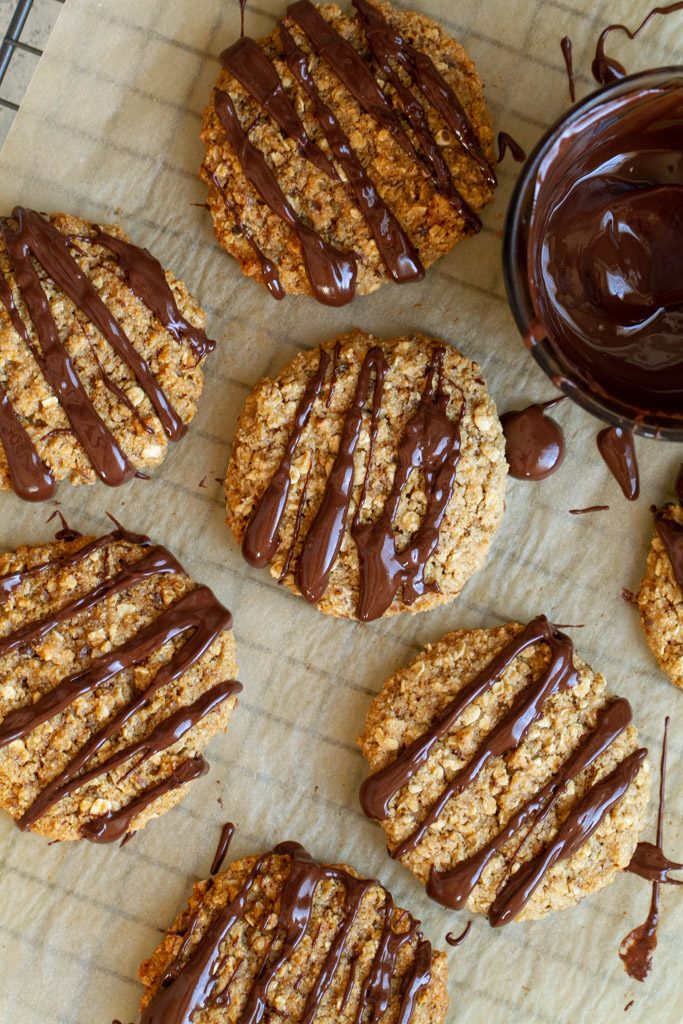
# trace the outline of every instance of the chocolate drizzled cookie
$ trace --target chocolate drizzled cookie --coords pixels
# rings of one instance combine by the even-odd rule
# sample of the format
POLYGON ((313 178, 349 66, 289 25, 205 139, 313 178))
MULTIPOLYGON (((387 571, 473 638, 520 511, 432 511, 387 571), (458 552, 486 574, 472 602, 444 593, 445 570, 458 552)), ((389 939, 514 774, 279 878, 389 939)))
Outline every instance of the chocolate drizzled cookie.
POLYGON ((525 627, 516 624, 488 630, 456 631, 428 649, 412 664, 389 679, 371 706, 359 744, 373 771, 360 788, 364 813, 381 823, 389 841, 389 852, 426 883, 428 894, 447 907, 485 913, 494 926, 516 919, 535 918, 572 905, 608 883, 632 860, 650 789, 647 751, 639 747, 628 701, 607 694, 604 679, 575 657, 571 640, 540 615, 525 627))
POLYGON ((239 424, 225 484, 229 523, 248 562, 258 567, 269 565, 272 574, 326 613, 367 620, 404 610, 423 610, 453 598, 483 561, 502 514, 506 471, 501 426, 477 366, 448 345, 418 335, 386 341, 355 331, 299 356, 273 380, 262 380, 248 400, 239 424))
POLYGON ((365 879, 344 865, 326 865, 315 862, 297 842, 279 844, 273 851, 234 862, 222 875, 196 885, 187 910, 181 914, 156 952, 139 970, 147 991, 143 999, 142 1024, 189 1024, 198 1010, 206 1024, 286 1020, 296 1024, 308 1024, 338 1021, 347 1024, 438 1024, 446 1020, 446 957, 433 949, 420 930, 420 922, 395 905, 390 894, 376 881, 365 879))
POLYGON ((24 500, 45 500, 54 494, 58 480, 66 478, 73 483, 91 483, 97 479, 116 487, 163 460, 168 442, 182 439, 194 414, 202 383, 201 361, 215 346, 203 332, 204 314, 186 290, 148 251, 131 244, 117 227, 106 228, 61 213, 48 217, 17 206, 10 217, 0 218, 0 489, 12 489, 24 500))
POLYGON ((679 504, 669 504, 654 511, 655 531, 647 561, 646 571, 638 595, 638 602, 642 626, 649 646, 663 671, 667 674, 674 685, 683 689, 683 507, 679 504))
POLYGON ((482 226, 477 213, 491 199, 495 185, 491 131, 480 79, 464 50, 427 16, 396 11, 387 2, 353 0, 355 17, 346 16, 335 4, 314 5, 306 0, 291 4, 274 33, 258 42, 243 36, 221 54, 223 68, 205 117, 201 136, 207 150, 200 174, 209 187, 209 205, 219 243, 238 260, 244 273, 261 281, 277 299, 296 292, 310 293, 323 303, 340 306, 390 280, 400 283, 420 280, 431 263, 482 226))
POLYGON ((233 618, 207 587, 195 585, 172 554, 143 536, 118 528, 99 538, 76 537, 0 556, 0 805, 10 812, 21 830, 33 830, 54 839, 83 839, 110 843, 139 828, 180 801, 188 783, 209 771, 201 752, 213 735, 226 726, 242 685, 236 681, 235 646, 230 628, 233 618))

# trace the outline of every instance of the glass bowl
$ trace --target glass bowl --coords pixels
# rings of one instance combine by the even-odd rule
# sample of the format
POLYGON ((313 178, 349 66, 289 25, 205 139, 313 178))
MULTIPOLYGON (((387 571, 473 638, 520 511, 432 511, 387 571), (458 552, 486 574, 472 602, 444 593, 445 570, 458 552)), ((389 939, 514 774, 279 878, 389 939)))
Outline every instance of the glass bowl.
POLYGON ((603 103, 637 89, 683 81, 683 66, 670 66, 630 75, 597 90, 575 105, 547 131, 528 158, 521 172, 512 195, 505 224, 503 248, 503 269, 509 304, 518 327, 534 358, 556 387, 590 413, 609 424, 632 430, 643 436, 683 442, 683 412, 646 412, 621 400, 597 393, 567 365, 558 352, 545 337, 529 339, 531 324, 537 319, 530 291, 527 269, 527 247, 529 223, 539 166, 548 152, 569 125, 603 103))

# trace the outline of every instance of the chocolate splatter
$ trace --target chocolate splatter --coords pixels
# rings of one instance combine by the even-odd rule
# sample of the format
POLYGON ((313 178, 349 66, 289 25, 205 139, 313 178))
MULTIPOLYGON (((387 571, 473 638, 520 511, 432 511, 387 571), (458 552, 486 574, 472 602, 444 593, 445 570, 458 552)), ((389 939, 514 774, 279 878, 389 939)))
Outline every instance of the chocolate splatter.
POLYGON ((569 36, 565 36, 561 39, 560 44, 565 64, 568 82, 569 93, 571 102, 574 103, 576 98, 575 87, 575 80, 573 64, 572 47, 572 42, 569 36))
POLYGON ((457 936, 455 936, 450 932, 446 934, 446 942, 453 947, 459 947, 466 939, 470 931, 472 925, 472 921, 469 921, 461 934, 457 936))
POLYGON ((603 459, 620 486, 626 498, 631 501, 637 500, 640 492, 639 481, 639 471, 635 446, 635 439, 632 431, 619 427, 608 427, 599 432, 597 436, 597 443, 598 449, 603 459))
POLYGON ((627 35, 630 40, 635 40, 640 33, 656 15, 667 15, 683 9, 683 2, 677 2, 669 5, 654 7, 635 30, 630 30, 627 26, 617 23, 607 26, 601 33, 597 42, 595 54, 592 64, 592 74, 598 84, 608 84, 624 77, 627 73, 623 65, 615 59, 605 55, 605 44, 608 36, 615 31, 620 31, 627 35))
POLYGON ((596 505, 588 507, 572 509, 569 510, 569 514, 575 515, 579 515, 591 513, 599 511, 604 511, 609 510, 610 506, 608 505, 596 505))
POLYGON ((497 136, 498 142, 498 154, 497 163, 500 164, 503 160, 508 150, 509 150, 514 160, 519 163, 525 162, 526 156, 526 152, 518 142, 508 133, 504 131, 499 131, 497 136))
POLYGON ((504 413, 501 418, 506 444, 506 457, 511 475, 516 478, 534 481, 542 481, 556 471, 564 460, 565 446, 563 431, 557 422, 545 414, 546 410, 564 400, 564 396, 543 403, 531 405, 521 410, 514 410, 504 413))

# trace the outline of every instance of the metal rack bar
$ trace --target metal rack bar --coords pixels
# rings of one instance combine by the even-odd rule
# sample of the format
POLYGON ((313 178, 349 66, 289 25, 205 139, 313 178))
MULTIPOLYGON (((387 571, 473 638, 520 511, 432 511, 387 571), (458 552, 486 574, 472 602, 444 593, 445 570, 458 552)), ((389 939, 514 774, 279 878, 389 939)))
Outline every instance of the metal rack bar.
MULTIPOLYGON (((44 50, 22 42, 20 37, 35 0, 18 0, 7 30, 0 46, 0 87, 1 87, 11 63, 13 56, 19 50, 40 58, 44 50)), ((19 109, 19 104, 7 99, 0 94, 0 106, 16 111, 19 109)), ((55 0, 55 2, 63 4, 66 0, 55 0)))

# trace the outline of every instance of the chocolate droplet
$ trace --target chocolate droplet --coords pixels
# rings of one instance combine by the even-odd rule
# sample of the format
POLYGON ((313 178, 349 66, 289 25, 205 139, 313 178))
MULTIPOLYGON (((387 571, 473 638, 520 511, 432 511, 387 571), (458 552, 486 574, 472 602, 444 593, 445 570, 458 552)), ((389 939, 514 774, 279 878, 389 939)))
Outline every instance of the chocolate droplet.
POLYGON ((545 410, 563 399, 558 398, 542 404, 533 404, 522 410, 512 410, 502 415, 501 420, 506 442, 506 455, 511 475, 516 478, 537 481, 543 480, 557 470, 563 461, 565 450, 563 431, 557 422, 545 414, 545 410))
POLYGON ((639 497, 639 472, 635 448, 635 441, 633 433, 620 427, 610 427, 600 431, 597 437, 597 446, 605 462, 619 484, 627 499, 633 501, 639 497))

